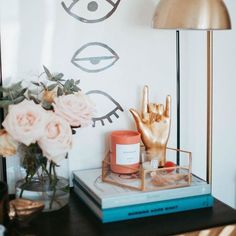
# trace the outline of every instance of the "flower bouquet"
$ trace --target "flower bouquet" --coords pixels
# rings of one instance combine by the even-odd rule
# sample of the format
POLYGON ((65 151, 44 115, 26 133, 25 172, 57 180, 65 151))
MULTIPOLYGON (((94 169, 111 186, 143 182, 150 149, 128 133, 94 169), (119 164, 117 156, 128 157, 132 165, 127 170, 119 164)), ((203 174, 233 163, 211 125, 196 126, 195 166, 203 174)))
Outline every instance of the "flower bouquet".
POLYGON ((2 125, 4 129, 0 130, 0 155, 5 157, 13 155, 17 153, 21 160, 21 164, 24 171, 24 178, 20 180, 16 183, 16 197, 21 197, 33 200, 40 200, 44 201, 45 207, 45 211, 49 211, 59 209, 68 203, 69 195, 69 183, 68 179, 69 173, 65 175, 58 175, 58 172, 64 167, 61 163, 67 159, 68 153, 72 146, 72 134, 75 134, 75 128, 84 127, 90 124, 93 115, 95 111, 94 105, 85 94, 83 94, 78 86, 79 82, 72 79, 65 80, 63 73, 52 74, 44 65, 44 71, 39 77, 39 81, 43 75, 46 75, 46 82, 33 81, 30 86, 23 86, 23 81, 16 83, 9 87, 1 87, 0 90, 3 95, 0 101, 0 106, 5 109, 6 115, 2 125))

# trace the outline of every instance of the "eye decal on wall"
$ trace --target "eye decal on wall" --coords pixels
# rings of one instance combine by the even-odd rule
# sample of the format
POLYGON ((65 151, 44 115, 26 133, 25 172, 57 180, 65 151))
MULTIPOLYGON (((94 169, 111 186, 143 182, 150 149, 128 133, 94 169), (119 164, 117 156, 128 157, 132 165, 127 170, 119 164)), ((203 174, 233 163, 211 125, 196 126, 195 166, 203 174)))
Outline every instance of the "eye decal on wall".
POLYGON ((100 22, 108 18, 114 13, 118 6, 120 2, 120 0, 72 0, 72 3, 67 7, 65 3, 61 2, 62 6, 67 13, 71 16, 80 21, 86 23, 95 23, 100 22))
POLYGON ((117 113, 118 109, 119 110, 122 112, 124 111, 120 104, 115 100, 108 94, 105 92, 98 90, 92 90, 88 92, 85 94, 96 96, 96 97, 97 98, 92 100, 97 102, 96 103, 97 113, 98 117, 94 117, 92 118, 93 124, 92 126, 94 127, 96 126, 96 122, 100 122, 102 125, 103 127, 105 124, 104 120, 108 120, 109 124, 113 122, 111 118, 110 117, 114 115, 118 120, 119 116, 117 113))
POLYGON ((76 51, 71 60, 72 64, 73 64, 77 67, 86 72, 93 73, 99 72, 104 70, 110 67, 115 64, 119 57, 115 51, 110 48, 110 47, 103 43, 97 42, 92 42, 84 45, 76 51))

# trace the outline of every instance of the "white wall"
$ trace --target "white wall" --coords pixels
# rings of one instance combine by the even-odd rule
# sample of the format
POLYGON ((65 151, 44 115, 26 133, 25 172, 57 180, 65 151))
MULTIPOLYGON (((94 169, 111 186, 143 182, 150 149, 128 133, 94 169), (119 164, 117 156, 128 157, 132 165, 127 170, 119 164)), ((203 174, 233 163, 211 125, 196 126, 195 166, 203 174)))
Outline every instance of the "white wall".
MULTIPOLYGON (((71 170, 101 166, 101 162, 108 150, 108 138, 110 131, 118 129, 135 129, 134 123, 128 109, 133 108, 140 109, 140 102, 142 87, 147 83, 150 87, 150 101, 164 103, 166 95, 170 94, 173 100, 172 111, 173 122, 169 145, 174 146, 176 141, 175 136, 175 53, 175 32, 169 31, 157 32, 151 28, 151 21, 156 1, 137 0, 121 1, 115 13, 105 21, 92 24, 85 24, 69 16, 61 6, 61 1, 53 0, 36 1, 24 0, 1 1, 1 24, 4 84, 6 85, 15 80, 23 79, 28 80, 33 78, 42 71, 43 63, 51 70, 57 72, 63 72, 69 78, 81 79, 81 87, 83 91, 95 90, 102 90, 108 93, 122 105, 124 112, 118 112, 119 118, 112 117, 113 123, 106 122, 104 127, 98 124, 96 128, 89 127, 84 129, 80 129, 74 137, 74 146, 70 154, 70 166, 71 170), (111 47, 121 58, 111 67, 98 73, 87 73, 76 68, 70 61, 75 51, 85 44, 93 41, 104 43, 111 47)), ((15 175, 14 166, 18 164, 15 160, 8 158, 8 176, 11 180, 15 175)), ((107 107, 107 103, 97 104, 97 109, 107 107)), ((99 0, 98 2, 108 4, 107 1, 99 0)), ((65 0, 67 4, 73 1, 65 0)))
MULTIPOLYGON (((104 90, 113 96, 125 109, 125 113, 119 113, 120 119, 114 119, 112 124, 107 123, 105 127, 99 126, 95 128, 80 129, 75 138, 75 145, 70 154, 70 162, 71 170, 99 166, 104 155, 108 148, 107 138, 109 132, 115 129, 135 128, 128 110, 131 107, 139 107, 141 87, 147 83, 151 88, 151 101, 163 102, 167 94, 171 94, 173 99, 172 130, 169 146, 175 146, 175 56, 175 31, 153 30, 151 26, 151 19, 158 0, 122 0, 115 13, 105 21, 94 24, 85 24, 74 19, 65 12, 57 0, 42 0, 38 1, 22 0, 1 0, 1 25, 4 83, 9 84, 11 76, 15 80, 24 78, 29 79, 42 71, 42 64, 46 65, 53 71, 63 72, 68 77, 81 79, 81 86, 84 91, 95 89, 104 90), (109 45, 118 53, 120 58, 115 65, 104 71, 94 74, 83 72, 70 63, 71 56, 81 45, 92 41, 100 41, 109 45)), ((235 207, 236 189, 236 151, 234 147, 236 126, 234 119, 236 111, 234 90, 236 83, 234 79, 236 72, 235 60, 236 50, 235 42, 236 32, 234 29, 228 32, 224 31, 214 33, 214 128, 213 151, 213 194, 223 201, 235 207)), ((206 38, 204 32, 194 31, 183 31, 181 35, 181 79, 182 83, 181 112, 181 140, 182 148, 193 152, 193 172, 205 178, 205 136, 206 126, 205 122, 206 112, 206 38)), ((236 20, 236 1, 228 0, 226 2, 230 12, 233 28, 236 20)), ((65 0, 68 4, 71 0, 65 0)))
POLYGON ((236 2, 231 0, 227 0, 226 3, 230 11, 233 30, 226 32, 215 32, 214 51, 214 61, 215 59, 214 73, 215 83, 214 88, 215 93, 214 118, 215 116, 214 125, 214 150, 213 154, 215 158, 214 167, 215 172, 213 182, 214 180, 213 190, 216 196, 236 208, 236 132, 236 124, 235 120, 236 112, 236 95, 235 91, 236 85, 236 62, 235 58, 236 52, 236 2))
MULTIPOLYGON (((213 129, 213 195, 223 201, 235 208, 236 206, 236 126, 235 118, 236 114, 236 95, 235 91, 236 85, 236 63, 235 65, 236 46, 235 42, 236 38, 236 2, 231 0, 225 1, 229 10, 233 29, 229 31, 220 31, 214 32, 214 40, 213 44, 214 56, 214 73, 213 77, 214 83, 214 106, 213 129)), ((193 171, 205 179, 206 121, 206 33, 197 31, 182 31, 181 34, 182 65, 181 63, 182 97, 182 147, 190 149, 193 153, 193 171)))

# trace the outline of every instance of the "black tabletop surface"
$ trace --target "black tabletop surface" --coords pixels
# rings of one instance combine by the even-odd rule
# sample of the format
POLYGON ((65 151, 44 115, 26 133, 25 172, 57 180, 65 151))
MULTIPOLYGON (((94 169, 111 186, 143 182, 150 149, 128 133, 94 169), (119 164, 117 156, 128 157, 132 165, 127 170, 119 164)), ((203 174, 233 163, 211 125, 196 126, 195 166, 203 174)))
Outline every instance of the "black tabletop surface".
POLYGON ((80 199, 79 200, 73 191, 71 193, 69 205, 58 211, 49 213, 43 213, 33 220, 28 226, 22 227, 11 225, 8 229, 8 235, 13 236, 17 235, 26 236, 48 236, 52 235, 59 236, 84 236, 82 235, 91 236, 95 235, 110 236, 133 236, 171 235, 218 226, 236 223, 236 210, 215 199, 214 207, 210 208, 196 210, 150 217, 142 218, 134 220, 103 224, 100 221, 80 199))

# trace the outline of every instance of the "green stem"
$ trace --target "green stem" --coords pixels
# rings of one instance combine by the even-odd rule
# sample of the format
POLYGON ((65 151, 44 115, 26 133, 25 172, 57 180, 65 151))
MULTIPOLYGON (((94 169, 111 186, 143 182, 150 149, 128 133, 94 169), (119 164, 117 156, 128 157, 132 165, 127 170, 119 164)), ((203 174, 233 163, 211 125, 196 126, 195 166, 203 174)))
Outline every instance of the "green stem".
POLYGON ((64 84, 63 84, 59 81, 56 82, 64 88, 64 84))
POLYGON ((51 162, 53 171, 54 178, 52 183, 53 191, 53 195, 50 202, 50 207, 48 208, 52 209, 52 206, 55 199, 56 193, 56 186, 58 181, 55 166, 56 168, 56 164, 51 162))
POLYGON ((12 100, 13 101, 14 101, 11 90, 9 90, 9 94, 12 100))
POLYGON ((51 173, 47 170, 46 166, 42 163, 41 165, 42 169, 48 176, 51 182, 51 173))
POLYGON ((52 180, 51 175, 52 177, 52 172, 53 162, 50 162, 49 168, 50 182, 50 184, 52 180))
POLYGON ((55 167, 57 166, 53 163, 53 171, 55 178, 56 182, 57 180, 57 176, 55 167))
POLYGON ((30 183, 34 175, 34 174, 30 176, 30 177, 29 179, 29 174, 27 174, 25 178, 26 183, 22 184, 21 189, 20 196, 18 197, 22 198, 23 192, 24 191, 26 186, 30 183))
POLYGON ((18 197, 22 198, 23 193, 24 189, 24 185, 27 183, 28 177, 30 175, 27 174, 25 178, 26 183, 22 184, 21 189, 20 196, 18 197))

